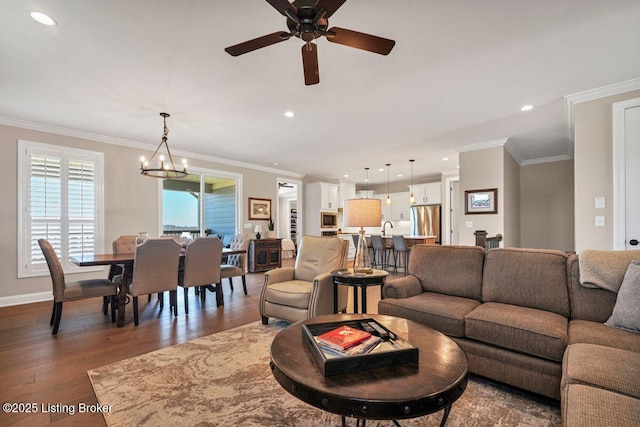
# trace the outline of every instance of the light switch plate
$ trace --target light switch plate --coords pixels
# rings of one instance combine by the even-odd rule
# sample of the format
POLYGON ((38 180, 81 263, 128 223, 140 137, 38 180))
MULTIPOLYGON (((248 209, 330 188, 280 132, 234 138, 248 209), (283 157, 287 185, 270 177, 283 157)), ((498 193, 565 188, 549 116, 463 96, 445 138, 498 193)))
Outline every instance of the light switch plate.
POLYGON ((605 198, 606 197, 596 197, 595 200, 595 208, 604 208, 606 207, 605 198))
POLYGON ((605 225, 605 217, 603 216, 596 216, 595 219, 595 226, 598 227, 604 227, 605 225))
POLYGON ((466 221, 466 227, 469 228, 473 228, 473 221, 466 221))
POLYGON ((245 223, 244 226, 245 229, 251 229, 251 223, 245 223))

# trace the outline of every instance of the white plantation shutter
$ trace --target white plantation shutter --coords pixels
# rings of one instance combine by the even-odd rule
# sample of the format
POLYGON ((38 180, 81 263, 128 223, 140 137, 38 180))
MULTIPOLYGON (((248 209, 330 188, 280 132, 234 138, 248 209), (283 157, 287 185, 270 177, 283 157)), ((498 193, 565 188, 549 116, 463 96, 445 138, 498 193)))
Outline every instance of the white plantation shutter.
POLYGON ((48 274, 48 268, 37 241, 41 238, 48 239, 56 251, 66 272, 72 272, 78 268, 69 261, 69 257, 94 253, 102 239, 102 154, 64 147, 47 145, 25 141, 19 141, 20 164, 19 179, 20 192, 19 197, 19 233, 18 276, 23 277, 48 274))

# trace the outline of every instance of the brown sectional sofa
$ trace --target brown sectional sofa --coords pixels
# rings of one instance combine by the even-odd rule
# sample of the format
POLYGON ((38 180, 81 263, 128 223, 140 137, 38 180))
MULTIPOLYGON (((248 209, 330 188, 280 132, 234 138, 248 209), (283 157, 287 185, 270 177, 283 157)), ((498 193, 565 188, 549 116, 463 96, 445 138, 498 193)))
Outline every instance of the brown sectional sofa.
POLYGON ((559 251, 511 248, 485 250, 480 247, 415 245, 412 250, 409 263, 410 275, 387 281, 383 288, 384 299, 379 302, 378 313, 411 319, 427 325, 452 337, 466 352, 471 372, 549 397, 560 400, 564 426, 640 426, 640 335, 605 325, 616 303, 616 294, 602 289, 582 287, 579 282, 579 257, 559 251))

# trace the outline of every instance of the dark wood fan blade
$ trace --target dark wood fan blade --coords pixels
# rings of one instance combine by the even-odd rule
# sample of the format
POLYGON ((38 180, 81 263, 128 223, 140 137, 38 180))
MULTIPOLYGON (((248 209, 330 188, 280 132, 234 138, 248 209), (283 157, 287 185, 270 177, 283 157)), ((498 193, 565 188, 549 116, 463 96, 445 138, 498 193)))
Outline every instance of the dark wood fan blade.
POLYGON ((332 27, 327 32, 326 37, 328 41, 380 54, 385 55, 389 54, 395 44, 395 41, 388 39, 359 32, 351 30, 336 27, 332 27))
POLYGON ((281 42, 286 40, 290 37, 289 33, 283 32, 276 32, 260 37, 232 46, 225 48, 226 52, 233 56, 238 56, 255 50, 281 42))
POLYGON ((318 65, 317 46, 313 43, 309 43, 302 46, 302 56, 304 73, 305 81, 305 85, 311 85, 319 83, 319 72, 318 65))
POLYGON ((267 0, 267 2, 277 10, 284 16, 292 16, 290 15, 297 16, 297 8, 287 0, 267 0), (289 11, 289 13, 286 12, 289 11))
POLYGON ((340 8, 347 0, 318 0, 314 8, 316 12, 323 8, 327 11, 324 15, 324 18, 328 18, 332 16, 338 8, 340 8))

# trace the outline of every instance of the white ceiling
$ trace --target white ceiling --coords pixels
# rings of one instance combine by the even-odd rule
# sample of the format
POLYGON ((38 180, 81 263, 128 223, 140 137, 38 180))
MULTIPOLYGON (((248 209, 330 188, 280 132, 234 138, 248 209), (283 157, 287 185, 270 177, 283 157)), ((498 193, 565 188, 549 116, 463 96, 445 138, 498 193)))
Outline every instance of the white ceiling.
POLYGON ((398 173, 409 174, 409 159, 415 159, 414 178, 456 169, 458 156, 455 148, 508 137, 524 161, 570 154, 564 96, 640 77, 640 0, 449 0, 348 0, 330 19, 330 24, 396 40, 396 46, 387 57, 318 40, 320 85, 304 86, 300 49, 303 43, 296 38, 235 58, 225 53, 225 47, 286 28, 285 18, 264 0, 211 1, 137 0, 5 0, 0 2, 0 115, 5 123, 24 121, 157 146, 162 133, 161 111, 169 112, 169 146, 177 153, 197 153, 325 179, 340 179, 347 173, 356 183, 364 180, 364 167, 372 167, 371 183, 386 181, 386 174, 376 170, 390 162, 392 181, 398 173), (47 12, 59 25, 50 28, 31 20, 30 11, 47 12), (533 104, 532 112, 519 112, 523 104, 533 104), (283 117, 286 109, 296 112, 293 120, 283 117))

